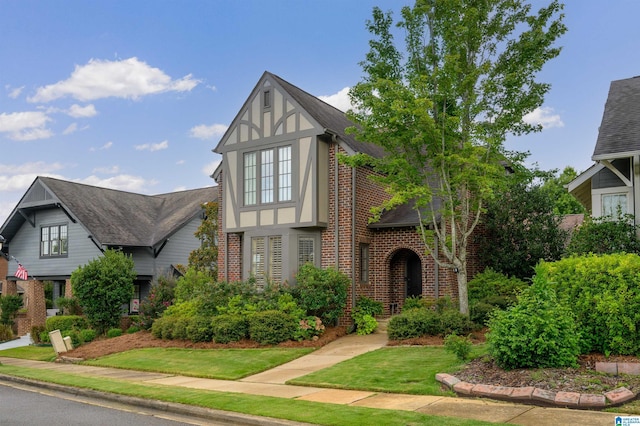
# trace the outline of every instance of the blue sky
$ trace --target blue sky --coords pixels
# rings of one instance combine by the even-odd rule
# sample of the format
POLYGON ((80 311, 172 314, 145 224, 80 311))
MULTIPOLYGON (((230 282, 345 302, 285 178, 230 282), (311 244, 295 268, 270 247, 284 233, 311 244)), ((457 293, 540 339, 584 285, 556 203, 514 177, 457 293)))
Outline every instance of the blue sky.
MULTIPOLYGON (((265 70, 274 73, 314 95, 324 97, 341 109, 348 108, 347 89, 362 78, 359 62, 364 58, 370 37, 364 25, 374 5, 397 13, 409 0, 349 0, 137 1, 62 1, 0 0, 0 171, 0 220, 1 224, 38 174, 147 194, 154 194, 214 185, 210 176, 220 159, 211 151, 265 70)), ((541 133, 507 140, 509 149, 531 152, 530 160, 546 170, 570 165, 581 171, 589 167, 610 81, 640 75, 640 2, 633 0, 568 0, 565 9, 568 32, 560 41, 564 52, 545 67, 539 78, 553 85, 537 118, 546 126, 541 133)))

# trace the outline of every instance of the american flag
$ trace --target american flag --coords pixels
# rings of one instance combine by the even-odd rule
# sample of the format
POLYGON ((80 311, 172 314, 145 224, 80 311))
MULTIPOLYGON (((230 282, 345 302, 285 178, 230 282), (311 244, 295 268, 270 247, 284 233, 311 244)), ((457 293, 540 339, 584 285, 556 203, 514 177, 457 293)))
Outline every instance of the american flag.
POLYGON ((20 264, 18 264, 18 267, 15 273, 15 277, 23 281, 26 281, 28 278, 28 271, 20 264))

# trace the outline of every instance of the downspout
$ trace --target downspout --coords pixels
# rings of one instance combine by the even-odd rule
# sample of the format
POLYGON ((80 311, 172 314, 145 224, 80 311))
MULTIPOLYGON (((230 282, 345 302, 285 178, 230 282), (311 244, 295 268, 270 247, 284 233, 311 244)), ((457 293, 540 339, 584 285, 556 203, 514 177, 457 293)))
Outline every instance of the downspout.
POLYGON ((334 159, 335 163, 334 168, 334 250, 335 266, 338 271, 339 269, 339 172, 338 149, 338 145, 336 136, 332 134, 332 140, 334 143, 334 159))
POLYGON ((439 255, 439 244, 437 235, 435 235, 434 240, 435 245, 434 250, 434 255, 435 261, 434 265, 435 281, 434 283, 435 287, 435 300, 439 299, 439 265, 438 261, 439 255))
MULTIPOLYGON (((632 169, 633 175, 632 179, 633 189, 632 187, 633 193, 634 219, 634 223, 636 226, 640 224, 640 155, 635 155, 632 160, 633 164, 632 169)), ((637 228, 637 233, 640 238, 640 228, 637 228)))

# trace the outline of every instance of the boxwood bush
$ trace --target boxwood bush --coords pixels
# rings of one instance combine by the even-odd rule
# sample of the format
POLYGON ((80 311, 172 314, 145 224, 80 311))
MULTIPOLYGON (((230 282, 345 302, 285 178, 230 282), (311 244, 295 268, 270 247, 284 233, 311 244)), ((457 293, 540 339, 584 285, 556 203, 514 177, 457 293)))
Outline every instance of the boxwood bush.
POLYGON ((45 331, 48 332, 55 330, 66 330, 79 329, 77 330, 88 328, 88 323, 85 317, 73 315, 60 315, 47 318, 45 324, 45 331))
POLYGON ((249 320, 249 338, 261 344, 277 344, 294 338, 299 325, 296 319, 290 315, 281 311, 273 310, 258 312, 251 316, 249 320))
POLYGON ((605 354, 635 355, 640 353, 640 256, 633 254, 590 255, 568 258, 555 262, 548 263, 542 262, 538 269, 547 274, 560 299, 568 304, 576 316, 581 338, 581 353, 599 352, 605 354))
POLYGON ((241 340, 247 337, 249 332, 249 324, 246 316, 233 314, 224 314, 214 317, 211 322, 211 325, 213 337, 213 341, 217 343, 227 343, 241 340))
POLYGON ((452 333, 461 335, 469 333, 475 328, 474 324, 464 315, 455 309, 447 308, 443 309, 423 308, 417 308, 413 309, 405 310, 400 314, 391 318, 387 330, 389 338, 393 340, 402 340, 426 336, 444 336, 452 333))
POLYGON ((487 336, 489 351, 499 366, 505 369, 526 368, 553 368, 575 366, 580 352, 576 322, 570 308, 559 301, 553 288, 548 282, 542 271, 538 271, 533 280, 533 284, 520 295, 516 304, 503 311, 495 310, 488 323, 490 330, 487 336))

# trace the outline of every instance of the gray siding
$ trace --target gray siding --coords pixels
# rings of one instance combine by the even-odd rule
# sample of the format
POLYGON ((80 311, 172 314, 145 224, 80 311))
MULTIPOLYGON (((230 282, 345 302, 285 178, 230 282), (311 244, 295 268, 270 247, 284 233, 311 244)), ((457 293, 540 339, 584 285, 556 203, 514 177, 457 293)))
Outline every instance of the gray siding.
POLYGON ((168 242, 160 253, 156 261, 156 266, 158 273, 166 273, 171 265, 175 265, 180 264, 187 265, 189 255, 192 251, 200 246, 200 240, 194 235, 201 223, 201 217, 198 215, 170 237, 168 242))
MULTIPOLYGON (((9 253, 21 262, 31 276, 69 276, 77 267, 85 264, 90 260, 101 254, 97 247, 92 243, 86 230, 79 223, 74 223, 59 209, 39 211, 35 213, 35 228, 25 222, 9 244, 9 253), (68 224, 69 249, 67 257, 40 258, 40 227, 56 224, 68 224)), ((16 261, 10 261, 8 275, 13 275, 17 267, 16 261)))

